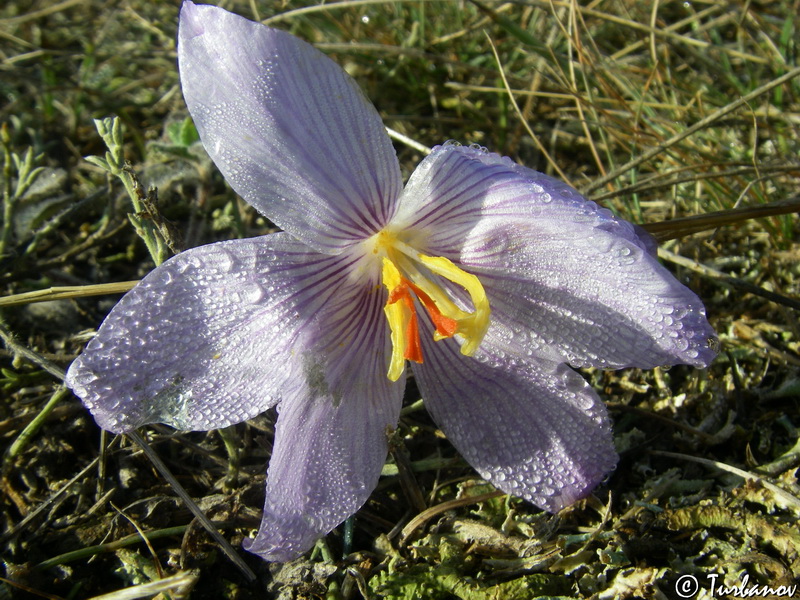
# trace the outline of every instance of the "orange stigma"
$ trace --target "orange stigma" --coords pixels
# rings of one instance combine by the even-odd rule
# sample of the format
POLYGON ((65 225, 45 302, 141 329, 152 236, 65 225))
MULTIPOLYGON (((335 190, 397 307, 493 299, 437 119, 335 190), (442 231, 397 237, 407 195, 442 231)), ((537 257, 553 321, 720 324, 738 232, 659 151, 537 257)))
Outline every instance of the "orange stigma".
POLYGON ((400 283, 391 290, 387 302, 387 306, 402 301, 408 313, 405 336, 405 347, 403 353, 403 358, 419 363, 423 363, 423 358, 420 340, 417 315, 412 293, 416 296, 426 309, 436 328, 437 339, 442 339, 453 336, 456 332, 458 324, 456 320, 443 315, 430 297, 417 286, 401 276, 400 283))
POLYGON ((392 351, 387 377, 393 381, 398 380, 405 368, 406 359, 422 364, 423 360, 415 298, 426 310, 435 328, 433 339, 437 341, 457 335, 462 340, 461 353, 469 357, 475 353, 489 326, 490 309, 484 289, 477 277, 462 270, 446 258, 427 256, 416 251, 387 232, 382 232, 378 236, 373 252, 382 254, 382 281, 388 293, 384 311, 390 328, 392 351), (435 275, 463 287, 470 295, 474 308, 473 312, 467 312, 458 307, 443 288, 433 280, 435 275))

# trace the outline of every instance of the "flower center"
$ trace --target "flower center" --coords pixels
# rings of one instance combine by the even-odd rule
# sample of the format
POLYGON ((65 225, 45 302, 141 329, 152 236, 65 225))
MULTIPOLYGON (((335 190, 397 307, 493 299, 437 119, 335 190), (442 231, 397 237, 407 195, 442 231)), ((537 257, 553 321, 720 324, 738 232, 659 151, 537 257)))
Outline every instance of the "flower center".
POLYGON ((433 339, 437 341, 457 335, 462 339, 461 353, 471 357, 478 348, 489 326, 490 306, 483 287, 477 277, 462 270, 445 257, 433 257, 420 253, 388 231, 381 231, 374 239, 373 252, 382 256, 382 282, 389 293, 384 310, 391 331, 392 351, 387 377, 395 382, 404 371, 406 359, 422 363, 423 358, 418 325, 415 298, 426 309, 435 328, 433 339), (443 288, 432 280, 431 275, 424 275, 423 271, 440 276, 458 285, 468 292, 474 309, 471 313, 458 307, 443 288))

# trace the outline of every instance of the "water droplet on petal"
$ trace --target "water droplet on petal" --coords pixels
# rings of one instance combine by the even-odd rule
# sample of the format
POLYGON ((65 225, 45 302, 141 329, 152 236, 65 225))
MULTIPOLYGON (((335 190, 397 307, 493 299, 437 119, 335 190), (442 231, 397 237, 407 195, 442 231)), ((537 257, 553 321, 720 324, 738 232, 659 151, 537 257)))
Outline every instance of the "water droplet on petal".
POLYGON ((483 154, 489 154, 489 152, 487 148, 476 143, 471 143, 469 146, 470 149, 476 151, 480 152, 483 154))
POLYGON ((265 295, 262 287, 256 283, 251 283, 244 286, 240 292, 240 300, 243 302, 254 304, 259 302, 265 295))
POLYGON ((224 249, 219 249, 219 253, 217 257, 217 265, 221 272, 226 273, 231 271, 236 264, 236 260, 233 254, 224 249))
POLYGON ((174 278, 172 272, 167 268, 160 268, 153 271, 150 276, 148 283, 155 286, 162 286, 170 284, 174 278))

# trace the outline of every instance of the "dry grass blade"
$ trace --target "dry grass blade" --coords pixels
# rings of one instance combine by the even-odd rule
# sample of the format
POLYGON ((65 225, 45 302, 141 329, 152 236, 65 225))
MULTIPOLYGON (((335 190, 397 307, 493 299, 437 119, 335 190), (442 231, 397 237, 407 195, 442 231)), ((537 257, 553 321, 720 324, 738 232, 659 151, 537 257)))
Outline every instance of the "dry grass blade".
POLYGON ((678 218, 652 223, 641 224, 641 227, 650 233, 660 242, 675 239, 727 225, 742 223, 749 220, 787 214, 800 213, 800 197, 772 202, 764 205, 733 209, 700 215, 678 218))
POLYGON ((762 477, 724 463, 695 456, 678 453, 656 450, 651 450, 650 453, 655 455, 695 462, 709 467, 715 469, 721 470, 738 476, 746 480, 760 483, 768 489, 788 507, 792 507, 796 511, 800 511, 800 499, 772 483, 766 480, 762 477))
POLYGON ((386 131, 391 138, 402 143, 411 148, 424 155, 427 155, 431 153, 431 148, 422 144, 415 140, 393 129, 386 127, 386 131))
POLYGON ((58 12, 64 11, 77 5, 84 4, 91 0, 66 0, 41 9, 29 12, 12 18, 0 19, 0 26, 7 25, 18 25, 33 20, 40 19, 58 12))
POLYGON ((506 76, 500 57, 494 44, 487 34, 487 38, 497 65, 498 70, 510 101, 520 121, 539 150, 545 157, 552 169, 563 179, 569 183, 568 178, 556 161, 553 158, 531 128, 523 114, 514 96, 506 76))
POLYGON ((702 163, 681 167, 664 172, 657 172, 643 178, 635 183, 603 193, 593 195, 594 200, 600 202, 608 199, 660 190, 668 190, 682 184, 696 184, 705 180, 718 180, 722 181, 742 178, 761 174, 762 179, 770 175, 777 177, 791 175, 800 169, 800 165, 792 164, 783 164, 751 166, 737 166, 729 168, 719 168, 720 165, 702 163))
POLYGON ((37 508, 29 513, 10 530, 0 537, 0 542, 3 542, 14 537, 22 531, 50 505, 64 494, 69 491, 73 484, 87 475, 95 466, 99 462, 99 458, 95 458, 77 474, 69 480, 59 489, 38 505, 37 508))
POLYGON ((488 493, 465 497, 444 502, 438 505, 429 508, 416 515, 403 529, 401 533, 400 540, 406 540, 420 527, 432 518, 449 510, 482 502, 506 495, 504 492, 498 491, 488 493))
MULTIPOLYGON (((577 7, 580 12, 587 17, 594 17, 634 30, 640 31, 656 38, 666 38, 690 46, 707 49, 713 45, 709 42, 676 33, 675 30, 687 25, 696 23, 699 16, 705 16, 705 14, 711 14, 712 10, 700 15, 695 15, 667 28, 654 27, 652 22, 648 24, 639 23, 632 20, 588 7, 577 7)), ((751 53, 744 53, 733 49, 723 48, 722 51, 751 62, 762 64, 769 62, 765 58, 751 53)), ((551 2, 555 6, 567 6, 571 8, 576 4, 572 2, 551 2)), ((622 57, 624 53, 630 53, 630 49, 626 48, 612 58, 618 59, 622 57)), ((657 2, 652 10, 656 11, 657 2)), ((714 10, 720 10, 716 7, 710 8, 714 10)), ((640 46, 646 45, 643 41, 640 46)), ((724 18, 730 19, 731 15, 724 18)), ((551 0, 546 0, 549 4, 551 0)))
POLYGON ((676 134, 657 146, 649 149, 634 159, 586 185, 582 191, 588 195, 593 191, 608 184, 621 175, 650 160, 675 144, 701 130, 710 126, 725 116, 756 98, 791 80, 800 75, 800 66, 795 68, 722 107, 681 132, 676 134))
POLYGON ((197 505, 167 467, 158 455, 138 432, 133 431, 125 434, 135 441, 158 471, 168 482, 170 486, 219 545, 225 554, 247 578, 250 581, 256 581, 256 576, 250 568, 241 558, 202 510, 197 505))
MULTIPOLYGON (((693 272, 727 286, 735 288, 743 292, 750 293, 795 310, 800 310, 800 300, 771 291, 739 278, 731 277, 722 272, 660 247, 658 253, 659 258, 688 269, 693 272)), ((792 363, 800 364, 796 359, 788 358, 792 363)))
POLYGON ((53 362, 45 358, 38 353, 31 350, 18 342, 2 321, 0 321, 0 337, 8 349, 15 355, 23 358, 32 362, 56 378, 59 382, 63 382, 66 373, 62 368, 53 362))
POLYGON ((157 594, 164 594, 175 600, 186 598, 191 590, 197 583, 199 576, 198 572, 191 571, 187 572, 180 572, 174 575, 155 581, 126 588, 91 598, 88 600, 137 600, 142 598, 151 597, 157 594))
MULTIPOLYGON (((275 23, 290 20, 302 16, 306 16, 314 13, 325 12, 336 10, 350 9, 373 5, 382 5, 407 2, 420 2, 420 0, 343 0, 337 2, 323 3, 291 10, 282 13, 261 21, 265 24, 272 25, 275 23)), ((438 2, 444 3, 448 0, 421 0, 423 2, 427 2, 431 3, 438 2)))
POLYGON ((139 281, 119 282, 88 285, 84 286, 62 286, 18 294, 0 297, 0 307, 8 307, 40 302, 106 295, 119 294, 125 293, 134 287, 139 281))

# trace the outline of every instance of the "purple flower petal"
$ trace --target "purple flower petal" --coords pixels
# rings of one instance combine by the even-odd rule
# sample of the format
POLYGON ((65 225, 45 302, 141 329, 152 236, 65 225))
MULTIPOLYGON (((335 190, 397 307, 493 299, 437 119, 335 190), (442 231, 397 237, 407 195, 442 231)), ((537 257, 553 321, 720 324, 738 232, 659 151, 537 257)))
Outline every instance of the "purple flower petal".
MULTIPOLYGON (((258 238, 217 243, 182 252, 150 273, 116 305, 84 352, 70 366, 66 382, 84 402, 102 428, 116 432, 127 431, 147 423, 163 422, 180 429, 207 430, 246 420, 266 410, 309 380, 324 384, 306 358, 309 351, 330 352, 330 345, 347 341, 363 347, 363 331, 369 329, 372 333, 382 316, 380 303, 372 292, 378 283, 367 280, 350 282, 348 277, 358 265, 359 257, 320 255, 284 233, 258 238), (354 309, 364 310, 360 319, 352 319, 354 309)), ((384 371, 388 355, 376 358, 384 371)), ((378 347, 389 337, 384 331, 378 347)))
POLYGON ((282 31, 271 29, 213 6, 199 5, 186 1, 181 9, 178 49, 180 75, 184 96, 205 148, 236 192, 279 226, 318 251, 334 253, 379 231, 392 216, 402 185, 397 159, 378 113, 353 80, 339 66, 310 45, 282 31))
MULTIPOLYGON (((264 513, 257 538, 245 542, 245 548, 271 561, 289 561, 310 549, 318 538, 330 531, 362 506, 376 485, 386 457, 388 428, 397 426, 405 381, 391 382, 386 376, 388 351, 383 314, 378 314, 363 339, 374 343, 360 347, 352 346, 338 352, 344 360, 309 358, 307 385, 280 403, 273 454, 269 465, 264 513)), ((381 298, 380 294, 372 294, 372 298, 381 298)))
POLYGON ((612 442, 611 429, 604 405, 582 377, 565 365, 514 355, 494 355, 480 349, 474 359, 461 356, 457 344, 451 340, 436 342, 424 337, 425 363, 412 367, 427 408, 438 425, 461 454, 484 478, 503 491, 524 498, 549 511, 555 512, 588 494, 615 465, 617 458, 612 442))
POLYGON ((509 159, 470 148, 447 146, 436 149, 420 166, 407 187, 396 221, 412 228, 429 253, 447 255, 463 269, 480 277, 490 301, 493 322, 483 343, 499 350, 521 351, 557 362, 565 361, 576 366, 620 367, 635 366, 644 368, 681 363, 704 367, 716 356, 708 341, 716 336, 706 320, 704 307, 698 297, 674 278, 653 256, 651 241, 629 223, 613 216, 562 182, 512 163, 509 159))
POLYGON ((716 336, 706 319, 703 304, 696 295, 680 283, 650 254, 629 241, 597 228, 556 221, 532 223, 499 223, 474 232, 466 242, 461 261, 462 267, 478 276, 484 284, 493 312, 493 324, 483 342, 498 347, 522 347, 532 353, 580 366, 611 368, 636 367, 644 368, 687 363, 699 367, 706 367, 716 355, 710 342, 716 336))
POLYGON ((398 211, 392 222, 392 227, 413 230, 416 234, 415 240, 429 249, 431 254, 458 256, 463 245, 464 236, 488 219, 535 220, 542 219, 567 222, 566 231, 574 223, 592 224, 647 250, 652 248, 652 238, 640 235, 631 223, 614 217, 610 211, 600 208, 563 182, 515 163, 510 159, 477 147, 466 147, 451 142, 433 149, 412 174, 403 192, 398 211))

